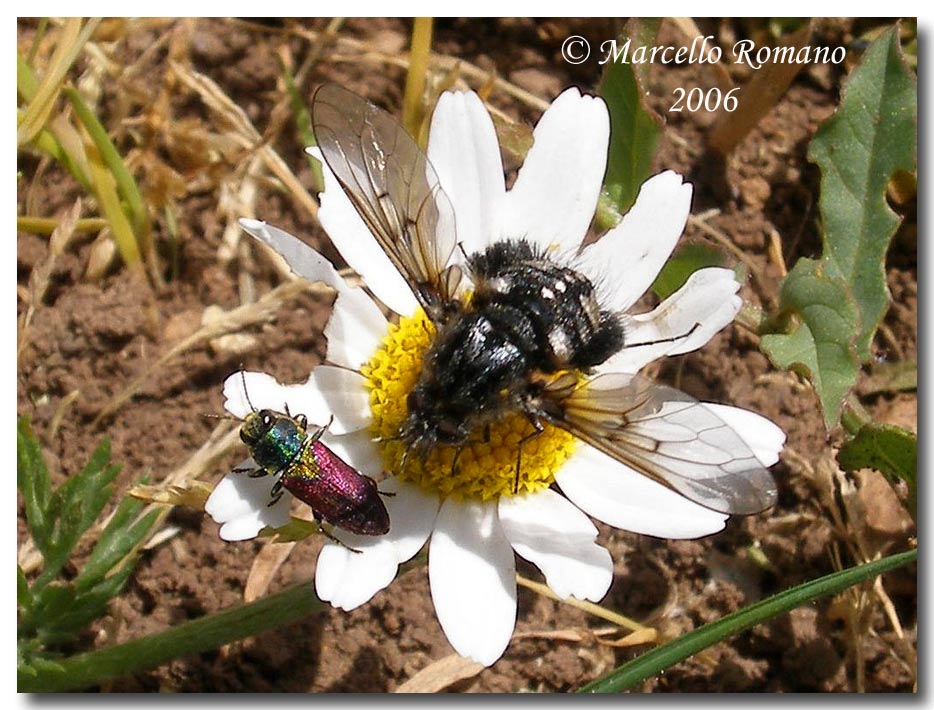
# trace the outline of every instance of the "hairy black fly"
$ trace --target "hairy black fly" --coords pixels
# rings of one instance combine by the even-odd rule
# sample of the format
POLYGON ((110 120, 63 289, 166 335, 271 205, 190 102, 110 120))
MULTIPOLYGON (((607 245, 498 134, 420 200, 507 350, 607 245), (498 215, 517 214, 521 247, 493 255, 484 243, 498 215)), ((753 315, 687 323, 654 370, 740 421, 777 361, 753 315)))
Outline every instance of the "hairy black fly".
POLYGON ((625 345, 621 316, 601 307, 591 280, 521 238, 503 240, 467 257, 464 266, 473 285, 468 297, 460 287, 464 270, 454 260, 457 243, 453 228, 454 213, 432 166, 415 142, 389 114, 350 92, 335 86, 322 86, 314 94, 311 113, 316 139, 329 168, 389 259, 406 279, 437 332, 425 355, 419 380, 408 397, 408 416, 399 433, 410 449, 424 456, 437 445, 465 446, 484 426, 516 411, 524 414, 539 433, 546 422, 566 430, 591 445, 700 504, 722 512, 750 514, 772 505, 776 496, 774 480, 739 436, 710 410, 683 393, 633 375, 588 375, 625 345))
POLYGON ((444 320, 426 356, 420 378, 408 399, 409 417, 401 434, 417 451, 426 451, 438 443, 456 446, 466 442, 478 426, 518 409, 526 412, 535 424, 544 413, 537 410, 544 385, 537 374, 548 375, 570 369, 586 370, 600 364, 623 347, 623 330, 618 315, 600 308, 593 284, 578 272, 558 263, 525 240, 509 240, 493 244, 482 252, 468 256, 467 265, 474 289, 468 304, 455 317, 444 320))

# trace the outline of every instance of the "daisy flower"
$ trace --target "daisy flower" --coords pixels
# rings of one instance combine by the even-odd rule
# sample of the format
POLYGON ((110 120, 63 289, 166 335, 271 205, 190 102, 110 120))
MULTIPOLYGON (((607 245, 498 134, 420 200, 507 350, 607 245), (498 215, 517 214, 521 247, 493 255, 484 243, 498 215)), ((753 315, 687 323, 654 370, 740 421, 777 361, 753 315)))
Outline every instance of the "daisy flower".
MULTIPOLYGON (((256 407, 303 414, 320 427, 334 417, 321 441, 359 472, 378 479, 391 522, 389 533, 374 538, 333 530, 343 545, 326 542, 318 558, 315 580, 318 597, 345 611, 362 605, 392 581, 400 565, 427 544, 430 592, 440 624, 456 652, 489 666, 506 648, 516 622, 515 554, 535 564, 558 597, 600 601, 612 582, 612 559, 598 541, 592 518, 621 529, 662 538, 695 538, 721 531, 728 516, 690 500, 552 425, 524 444, 519 484, 516 491, 517 444, 533 430, 522 413, 509 414, 489 427, 489 437, 463 446, 453 467, 454 448, 438 446, 425 457, 409 456, 398 434, 406 416, 406 397, 415 384, 434 331, 409 285, 384 253, 323 160, 325 183, 318 218, 346 263, 362 276, 370 292, 397 315, 389 320, 367 292, 344 281, 329 261, 293 236, 257 220, 241 220, 242 228, 280 253, 299 277, 331 285, 338 294, 326 330, 327 358, 302 385, 283 385, 262 372, 237 373, 225 383, 226 410, 242 419, 256 407)), ((573 267, 599 286, 602 307, 622 314, 626 342, 645 345, 621 349, 593 373, 635 373, 656 358, 695 351, 732 320, 740 308, 739 285, 729 269, 707 268, 695 272, 679 290, 646 313, 628 314, 670 256, 690 212, 692 187, 673 171, 662 172, 645 182, 633 207, 616 227, 588 246, 580 248, 596 209, 607 157, 609 119, 604 101, 569 88, 554 101, 534 129, 534 143, 511 189, 506 190, 502 161, 491 118, 475 93, 446 93, 440 99, 432 120, 427 154, 453 210, 458 244, 453 259, 481 251, 489 244, 519 235, 551 253, 568 254, 573 267)), ((280 527, 289 520, 289 494, 270 506, 270 479, 231 473, 220 482, 205 506, 227 541, 252 538, 264 527, 280 527)), ((704 404, 720 427, 725 422, 765 468, 776 462, 785 438, 781 430, 759 414, 729 406, 704 404)))

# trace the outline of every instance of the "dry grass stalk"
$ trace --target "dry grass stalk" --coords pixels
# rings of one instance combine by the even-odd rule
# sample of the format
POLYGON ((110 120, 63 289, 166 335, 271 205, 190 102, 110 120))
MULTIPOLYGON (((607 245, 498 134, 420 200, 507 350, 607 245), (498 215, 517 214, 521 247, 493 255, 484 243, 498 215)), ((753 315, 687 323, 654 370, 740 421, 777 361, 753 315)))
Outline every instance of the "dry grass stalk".
POLYGON ((271 321, 282 304, 304 292, 317 290, 331 292, 324 284, 311 284, 305 281, 297 279, 280 285, 265 295, 258 302, 243 305, 204 325, 195 332, 172 347, 109 402, 92 422, 92 426, 111 416, 143 386, 153 375, 159 369, 189 350, 220 336, 235 332, 256 324, 271 321))

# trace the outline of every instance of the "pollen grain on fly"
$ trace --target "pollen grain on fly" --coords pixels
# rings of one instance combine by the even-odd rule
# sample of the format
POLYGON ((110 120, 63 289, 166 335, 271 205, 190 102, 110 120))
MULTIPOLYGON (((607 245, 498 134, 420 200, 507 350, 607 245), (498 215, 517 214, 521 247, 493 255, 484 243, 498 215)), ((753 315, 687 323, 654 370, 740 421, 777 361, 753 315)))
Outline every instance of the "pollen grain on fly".
POLYGON ((442 496, 463 499, 486 500, 544 489, 553 482, 555 473, 577 447, 577 439, 569 433, 547 424, 539 435, 524 413, 516 412, 478 428, 466 443, 458 447, 437 445, 424 456, 406 455, 408 446, 398 435, 408 416, 407 397, 418 381, 425 353, 431 345, 434 327, 420 309, 416 314, 391 325, 381 345, 362 369, 369 389, 372 418, 371 432, 380 445, 384 467, 406 480, 442 496), (524 440, 518 490, 516 490, 516 466, 519 445, 524 440))

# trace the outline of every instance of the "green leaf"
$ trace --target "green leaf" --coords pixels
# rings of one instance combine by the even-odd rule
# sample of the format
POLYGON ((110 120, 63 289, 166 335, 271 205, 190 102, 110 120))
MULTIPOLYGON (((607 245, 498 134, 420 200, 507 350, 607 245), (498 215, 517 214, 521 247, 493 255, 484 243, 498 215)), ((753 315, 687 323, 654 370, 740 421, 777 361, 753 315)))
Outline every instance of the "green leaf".
POLYGON ((723 266, 725 262, 722 252, 712 246, 698 242, 686 243, 679 247, 667 262, 651 287, 652 291, 662 300, 679 289, 694 272, 702 268, 714 266, 723 266))
MULTIPOLYGON (((608 105, 611 126, 607 168, 604 185, 604 193, 619 214, 625 214, 635 201, 642 183, 650 176, 663 120, 646 102, 648 65, 610 60, 606 62, 598 91, 608 105)), ((629 19, 616 43, 619 49, 629 40, 630 56, 635 47, 652 45, 660 24, 659 19, 629 19)))
POLYGON ((898 27, 892 27, 871 44, 858 67, 848 79, 838 111, 816 132, 807 156, 822 169, 820 207, 824 233, 823 262, 827 276, 842 279, 851 291, 862 316, 856 344, 861 361, 869 361, 872 336, 890 305, 885 275, 885 254, 901 219, 888 207, 885 196, 888 182, 897 170, 912 172, 916 166, 917 106, 916 82, 903 62, 898 42, 898 27))
POLYGON ((17 564, 17 605, 27 611, 32 607, 33 600, 25 574, 21 567, 17 564))
POLYGON ((50 523, 48 519, 48 508, 51 495, 51 486, 49 474, 43 459, 40 446, 27 417, 23 417, 18 420, 17 440, 17 486, 23 496, 28 527, 34 542, 44 557, 49 554, 50 544, 50 523))
POLYGON ((903 360, 901 361, 887 361, 877 362, 872 365, 868 375, 860 382, 860 394, 864 396, 881 393, 917 390, 917 362, 913 360, 903 360))
POLYGON ((35 676, 39 673, 48 674, 59 674, 65 671, 63 667, 59 662, 40 656, 36 656, 31 658, 27 666, 22 666, 18 667, 18 673, 23 673, 29 676, 35 676))
POLYGON ((33 608, 21 618, 18 630, 19 634, 24 637, 43 630, 54 630, 57 621, 71 610, 74 604, 76 594, 73 584, 56 580, 51 582, 34 594, 33 608))
POLYGON ((72 476, 51 495, 48 507, 48 517, 52 526, 48 554, 44 553, 46 569, 34 583, 34 590, 43 586, 57 577, 80 537, 87 531, 100 514, 112 494, 112 482, 120 470, 119 466, 109 466, 110 446, 106 439, 95 451, 82 471, 72 476))
POLYGON ((602 693, 618 692, 630 688, 701 651, 736 634, 819 598, 836 594, 856 584, 917 560, 917 550, 910 550, 862 565, 846 569, 805 583, 779 593, 699 628, 652 650, 623 665, 604 677, 585 686, 579 692, 602 693))
POLYGON ((848 289, 841 280, 829 277, 818 262, 801 258, 784 281, 780 295, 783 309, 800 315, 789 334, 769 334, 762 337, 761 348, 779 368, 801 370, 814 386, 822 403, 826 427, 830 429, 837 423, 844 398, 856 382, 859 371, 859 362, 853 340, 859 329, 859 314, 848 289))
POLYGON ((78 590, 83 591, 89 589, 98 583, 140 543, 158 518, 160 511, 152 510, 144 517, 136 519, 145 504, 141 501, 126 496, 120 504, 98 540, 92 552, 75 581, 78 590))
POLYGON ((133 570, 133 565, 125 565, 120 570, 91 589, 76 596, 74 603, 56 621, 54 625, 55 632, 63 634, 70 634, 79 631, 92 621, 105 613, 110 600, 118 594, 133 570))
POLYGON ((844 444, 837 454, 837 461, 844 470, 853 471, 863 468, 872 468, 882 473, 891 481, 900 479, 906 482, 909 488, 909 506, 916 519, 917 495, 917 438, 912 432, 897 426, 882 424, 868 424, 859 429, 855 437, 844 444))

